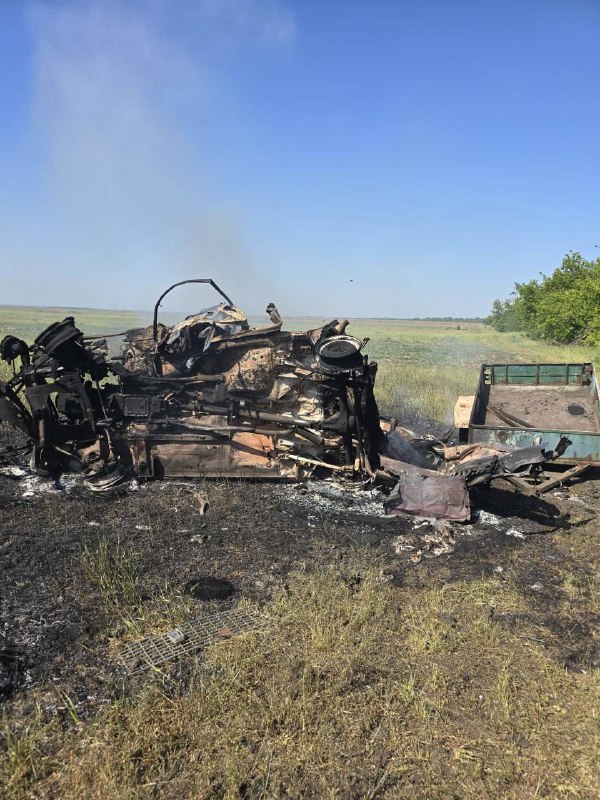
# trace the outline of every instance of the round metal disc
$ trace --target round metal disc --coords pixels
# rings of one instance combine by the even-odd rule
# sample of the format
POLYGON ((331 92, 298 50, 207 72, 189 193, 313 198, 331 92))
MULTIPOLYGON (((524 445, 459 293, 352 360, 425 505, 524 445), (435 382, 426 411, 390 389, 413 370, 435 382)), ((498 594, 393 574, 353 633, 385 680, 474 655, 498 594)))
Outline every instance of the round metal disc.
POLYGON ((340 335, 328 338, 317 345, 317 351, 319 356, 326 359, 339 359, 348 357, 358 352, 361 344, 359 340, 353 337, 340 335))

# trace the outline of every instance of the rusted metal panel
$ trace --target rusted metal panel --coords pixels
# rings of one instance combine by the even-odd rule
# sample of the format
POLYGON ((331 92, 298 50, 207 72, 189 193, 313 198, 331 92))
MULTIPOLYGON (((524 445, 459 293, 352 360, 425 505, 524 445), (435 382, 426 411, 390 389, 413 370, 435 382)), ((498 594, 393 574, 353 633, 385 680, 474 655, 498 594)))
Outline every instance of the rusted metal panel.
POLYGON ((412 475, 405 475, 400 480, 397 486, 385 503, 387 513, 392 514, 405 513, 422 516, 440 518, 457 521, 464 521, 470 519, 470 507, 469 496, 465 480, 459 477, 412 475))
POLYGON ((494 445, 504 445, 514 448, 523 448, 538 444, 544 451, 554 451, 563 437, 569 438, 570 443, 561 455, 555 460, 559 463, 577 463, 584 461, 594 464, 600 464, 600 434, 594 433, 582 433, 570 431, 564 429, 552 431, 537 429, 524 429, 497 428, 478 426, 471 426, 469 434, 470 441, 474 443, 484 443, 494 445))

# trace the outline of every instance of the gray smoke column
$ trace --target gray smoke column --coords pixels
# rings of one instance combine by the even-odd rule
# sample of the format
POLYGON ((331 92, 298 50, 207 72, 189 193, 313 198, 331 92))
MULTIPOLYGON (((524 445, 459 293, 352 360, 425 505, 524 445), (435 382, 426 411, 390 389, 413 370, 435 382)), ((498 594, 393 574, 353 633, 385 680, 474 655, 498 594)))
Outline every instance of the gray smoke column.
POLYGON ((148 308, 162 288, 170 282, 218 270, 225 285, 235 278, 237 295, 248 291, 252 305, 258 300, 257 275, 253 268, 255 243, 247 240, 243 210, 228 202, 217 178, 207 166, 211 156, 202 149, 202 125, 209 126, 222 101, 221 61, 217 54, 225 42, 230 51, 248 46, 287 47, 294 37, 294 21, 281 3, 257 0, 208 0, 190 3, 94 1, 90 2, 38 3, 28 9, 35 45, 32 133, 42 155, 43 181, 40 189, 53 211, 53 235, 48 240, 46 261, 62 265, 46 302, 98 306, 148 308))

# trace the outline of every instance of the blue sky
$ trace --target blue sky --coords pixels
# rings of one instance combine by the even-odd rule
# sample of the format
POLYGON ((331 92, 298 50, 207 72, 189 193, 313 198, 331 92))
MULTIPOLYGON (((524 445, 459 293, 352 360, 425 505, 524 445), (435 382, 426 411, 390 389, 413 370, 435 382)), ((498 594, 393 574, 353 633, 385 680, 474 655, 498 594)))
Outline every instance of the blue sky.
MULTIPOLYGON (((272 300, 288 315, 405 316, 487 314, 494 297, 506 297, 514 284, 554 268, 569 249, 593 259, 599 255, 600 5, 597 0, 445 1, 363 0, 183 0, 32 2, 0 2, 0 302, 147 309, 166 284, 189 277, 213 277, 244 309, 258 313, 272 300)), ((172 304, 191 312, 213 298, 201 291, 176 296, 172 304)))

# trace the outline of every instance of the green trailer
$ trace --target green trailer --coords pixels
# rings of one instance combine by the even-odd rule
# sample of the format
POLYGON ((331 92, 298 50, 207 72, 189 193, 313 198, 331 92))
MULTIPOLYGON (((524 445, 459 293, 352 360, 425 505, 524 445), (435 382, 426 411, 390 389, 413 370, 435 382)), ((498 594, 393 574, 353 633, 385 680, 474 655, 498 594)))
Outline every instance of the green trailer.
POLYGON ((482 364, 476 395, 467 397, 460 397, 455 408, 455 421, 461 443, 506 445, 519 448, 538 445, 557 454, 554 463, 572 466, 553 484, 580 473, 590 465, 600 465, 600 408, 596 375, 593 363, 565 363, 561 364, 482 364))

